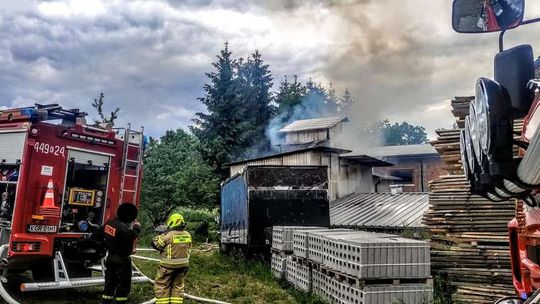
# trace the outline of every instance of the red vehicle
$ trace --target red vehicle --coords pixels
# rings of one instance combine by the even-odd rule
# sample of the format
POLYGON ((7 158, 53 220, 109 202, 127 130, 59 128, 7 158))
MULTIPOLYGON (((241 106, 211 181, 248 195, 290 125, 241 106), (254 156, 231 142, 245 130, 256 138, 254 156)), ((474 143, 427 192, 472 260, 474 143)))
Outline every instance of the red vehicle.
POLYGON ((535 79, 535 71, 540 71, 540 64, 534 61, 533 51, 531 45, 521 45, 505 50, 503 46, 504 33, 512 28, 522 25, 538 22, 540 18, 523 21, 524 9, 524 0, 453 0, 453 27, 457 32, 476 33, 500 31, 499 42, 499 51, 494 60, 494 80, 486 78, 479 78, 476 84, 476 94, 461 134, 461 153, 464 172, 471 185, 471 191, 494 201, 517 198, 516 218, 509 223, 509 237, 513 282, 517 296, 500 299, 495 303, 539 303, 540 297, 540 208, 540 109, 540 80, 535 79), (497 23, 483 28, 473 21, 479 16, 483 16, 487 9, 492 19, 497 16, 497 23), (519 139, 515 139, 513 127, 515 119, 524 119, 524 126, 519 139), (515 157, 514 152, 515 147, 519 147, 519 154, 515 157))
POLYGON ((119 204, 129 202, 138 205, 142 173, 142 154, 145 142, 143 132, 126 129, 113 129, 87 125, 84 118, 87 114, 76 110, 67 110, 55 104, 0 111, 0 243, 2 250, 0 268, 8 271, 31 270, 35 281, 20 285, 23 291, 54 289, 99 285, 103 283, 103 278, 91 276, 92 266, 103 258, 105 251, 102 245, 84 237, 89 235, 114 215, 119 204))

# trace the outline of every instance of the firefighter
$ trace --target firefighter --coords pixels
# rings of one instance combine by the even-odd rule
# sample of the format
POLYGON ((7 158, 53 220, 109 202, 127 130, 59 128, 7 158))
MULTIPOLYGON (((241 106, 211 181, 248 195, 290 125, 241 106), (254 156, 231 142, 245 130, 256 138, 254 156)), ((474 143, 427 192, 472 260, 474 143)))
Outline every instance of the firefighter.
POLYGON ((161 260, 157 273, 154 286, 156 300, 156 304, 183 304, 184 279, 188 271, 190 251, 192 244, 191 235, 185 229, 186 224, 182 215, 178 213, 173 213, 166 222, 168 230, 154 238, 151 245, 160 252, 161 260))
POLYGON ((127 303, 127 298, 131 288, 132 266, 130 256, 133 251, 134 242, 140 232, 140 223, 135 221, 138 212, 136 206, 130 203, 122 203, 117 210, 116 217, 110 220, 93 234, 92 238, 99 240, 104 241, 108 254, 105 263, 105 284, 102 299, 102 304, 117 303, 127 303))

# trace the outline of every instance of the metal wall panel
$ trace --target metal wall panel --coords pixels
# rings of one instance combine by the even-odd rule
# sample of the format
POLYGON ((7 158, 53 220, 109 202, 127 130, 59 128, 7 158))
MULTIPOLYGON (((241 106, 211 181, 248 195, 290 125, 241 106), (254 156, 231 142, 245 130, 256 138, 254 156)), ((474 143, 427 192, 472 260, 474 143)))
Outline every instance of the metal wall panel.
POLYGON ((360 166, 359 170, 360 174, 359 174, 357 179, 359 183, 358 185, 357 192, 374 192, 374 185, 373 180, 372 167, 368 167, 360 166))
POLYGON ((76 150, 71 150, 70 148, 69 153, 69 159, 73 159, 77 163, 84 164, 88 164, 90 163, 95 166, 103 166, 110 163, 110 156, 99 154, 82 151, 76 150))
POLYGON ((4 159, 6 163, 14 164, 18 161, 22 161, 22 157, 27 133, 26 131, 10 132, 0 133, 0 161, 4 159))
POLYGON ((245 166, 244 164, 239 164, 237 165, 231 165, 230 170, 230 175, 231 177, 236 174, 240 172, 245 166))
POLYGON ((282 164, 285 165, 297 166, 306 165, 313 165, 309 162, 311 162, 309 153, 305 152, 303 153, 297 153, 283 156, 282 160, 282 164))

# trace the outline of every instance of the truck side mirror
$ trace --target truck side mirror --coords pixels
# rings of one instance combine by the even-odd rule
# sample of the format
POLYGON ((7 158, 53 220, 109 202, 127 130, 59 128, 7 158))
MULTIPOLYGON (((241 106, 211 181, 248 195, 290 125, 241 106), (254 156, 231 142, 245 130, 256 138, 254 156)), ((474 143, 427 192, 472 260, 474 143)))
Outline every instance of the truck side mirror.
POLYGON ((522 22, 524 14, 524 0, 454 0, 452 14, 452 26, 455 31, 461 33, 478 33, 502 31, 516 27, 522 22))
POLYGON ((494 63, 494 78, 500 85, 506 89, 511 99, 512 113, 514 119, 522 118, 526 116, 532 104, 534 97, 534 92, 527 87, 528 82, 535 77, 534 57, 531 45, 520 45, 501 52, 495 56, 494 63))

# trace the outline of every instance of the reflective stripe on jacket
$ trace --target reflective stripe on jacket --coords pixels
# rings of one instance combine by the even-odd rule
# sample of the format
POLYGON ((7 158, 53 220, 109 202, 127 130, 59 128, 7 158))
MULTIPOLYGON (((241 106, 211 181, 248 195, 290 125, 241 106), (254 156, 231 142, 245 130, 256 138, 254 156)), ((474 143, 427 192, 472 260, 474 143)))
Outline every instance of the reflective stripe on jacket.
POLYGON ((157 236, 153 240, 153 245, 159 252, 160 250, 161 260, 160 265, 169 268, 180 268, 189 266, 189 259, 192 242, 191 235, 186 231, 171 230, 157 236))

